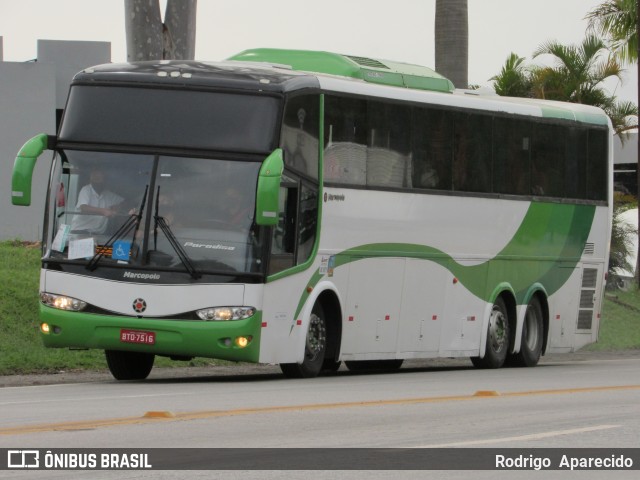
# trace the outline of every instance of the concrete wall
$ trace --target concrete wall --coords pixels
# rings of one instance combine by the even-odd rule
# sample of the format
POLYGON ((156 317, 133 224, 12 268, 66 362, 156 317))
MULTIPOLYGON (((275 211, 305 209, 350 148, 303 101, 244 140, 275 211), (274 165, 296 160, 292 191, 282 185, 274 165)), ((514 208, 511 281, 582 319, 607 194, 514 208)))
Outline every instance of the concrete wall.
POLYGON ((32 194, 32 205, 28 207, 19 207, 11 205, 11 178, 14 159, 21 146, 30 138, 39 133, 56 134, 56 109, 63 109, 70 82, 74 74, 86 67, 110 62, 110 44, 105 42, 80 42, 39 40, 38 45, 38 59, 34 62, 0 62, 0 240, 17 238, 32 241, 41 240, 45 196, 53 152, 47 151, 39 158, 34 171, 32 194))

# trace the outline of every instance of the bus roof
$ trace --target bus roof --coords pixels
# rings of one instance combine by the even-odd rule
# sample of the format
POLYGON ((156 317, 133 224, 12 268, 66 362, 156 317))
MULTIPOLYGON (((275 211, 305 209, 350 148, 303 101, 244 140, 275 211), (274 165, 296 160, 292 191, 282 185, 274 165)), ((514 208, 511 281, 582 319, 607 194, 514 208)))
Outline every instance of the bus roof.
POLYGON ((296 70, 303 71, 328 74, 354 78, 378 84, 451 93, 455 89, 451 81, 429 68, 417 65, 321 51, 315 51, 272 49, 263 48, 246 50, 229 58, 229 60, 259 62, 269 62, 287 65, 296 70))
POLYGON ((314 76, 295 71, 288 67, 273 65, 232 62, 212 62, 177 60, 160 60, 152 61, 98 65, 79 72, 73 79, 74 84, 86 84, 97 83, 147 85, 153 86, 183 88, 206 88, 244 90, 267 92, 284 92, 306 88, 319 88, 318 80, 314 76))
POLYGON ((102 65, 86 69, 74 76, 74 83, 142 84, 183 88, 224 88, 265 92, 289 92, 304 89, 318 89, 330 92, 343 93, 450 107, 502 112, 512 114, 559 119, 608 126, 611 121, 601 109, 585 105, 537 99, 505 97, 474 91, 454 89, 450 81, 428 68, 414 65, 355 57, 331 53, 297 50, 255 49, 244 51, 223 62, 210 62, 169 60, 102 65))

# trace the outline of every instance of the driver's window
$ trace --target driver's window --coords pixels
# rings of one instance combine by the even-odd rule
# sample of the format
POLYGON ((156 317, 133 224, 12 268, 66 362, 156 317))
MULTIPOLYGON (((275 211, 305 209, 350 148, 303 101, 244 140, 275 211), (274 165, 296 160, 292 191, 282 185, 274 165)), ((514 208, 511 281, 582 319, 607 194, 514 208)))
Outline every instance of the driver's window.
POLYGON ((273 229, 271 247, 271 256, 269 268, 269 274, 277 273, 295 265, 296 228, 297 220, 298 190, 298 182, 292 178, 284 175, 280 187, 278 218, 278 223, 273 229))

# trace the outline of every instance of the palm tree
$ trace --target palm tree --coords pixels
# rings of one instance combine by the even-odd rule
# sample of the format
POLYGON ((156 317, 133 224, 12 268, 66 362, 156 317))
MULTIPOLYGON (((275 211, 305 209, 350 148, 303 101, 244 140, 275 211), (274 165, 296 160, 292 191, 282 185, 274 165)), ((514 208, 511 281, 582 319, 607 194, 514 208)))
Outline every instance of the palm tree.
POLYGON ((491 78, 495 92, 499 95, 503 96, 522 97, 527 97, 532 96, 532 82, 530 72, 524 64, 525 58, 521 57, 514 53, 511 53, 502 68, 499 74, 491 78))
POLYGON ((637 32, 638 4, 637 0, 607 0, 587 14, 590 30, 604 36, 610 40, 612 50, 624 63, 636 63, 638 59, 638 36, 637 32))
MULTIPOLYGON (((638 40, 640 36, 640 5, 638 0, 607 0, 586 15, 589 22, 589 28, 603 35, 609 39, 613 50, 624 63, 636 63, 638 76, 640 79, 640 62, 638 62, 640 44, 638 40)), ((638 250, 636 270, 636 283, 640 288, 640 229, 638 235, 638 250)), ((637 165, 637 200, 640 200, 640 158, 637 165)), ((640 152, 640 131, 637 136, 640 152)), ((638 94, 640 99, 640 81, 638 87, 638 94)), ((640 208, 638 218, 640 224, 640 208)))
POLYGON ((540 46, 534 53, 534 58, 545 54, 554 56, 556 60, 556 66, 538 68, 536 74, 536 87, 540 89, 540 97, 550 99, 593 105, 603 108, 607 105, 609 96, 603 88, 603 82, 611 77, 621 78, 622 69, 616 59, 610 56, 604 41, 596 36, 591 35, 586 37, 580 45, 564 45, 554 41, 547 42, 540 46), (607 57, 603 58, 606 53, 607 57))
POLYGON ((458 88, 468 88, 468 7, 467 0, 436 0, 435 19, 435 63, 436 71, 448 78, 458 88))
POLYGON ((604 81, 612 77, 620 78, 623 70, 615 57, 611 56, 606 43, 601 39, 593 35, 588 35, 580 45, 563 45, 555 41, 546 42, 534 52, 534 58, 543 55, 555 56, 556 66, 531 68, 531 83, 534 97, 596 106, 602 108, 612 121, 616 135, 637 127, 638 108, 631 102, 619 102, 604 89, 604 81), (632 120, 635 115, 636 121, 632 120))

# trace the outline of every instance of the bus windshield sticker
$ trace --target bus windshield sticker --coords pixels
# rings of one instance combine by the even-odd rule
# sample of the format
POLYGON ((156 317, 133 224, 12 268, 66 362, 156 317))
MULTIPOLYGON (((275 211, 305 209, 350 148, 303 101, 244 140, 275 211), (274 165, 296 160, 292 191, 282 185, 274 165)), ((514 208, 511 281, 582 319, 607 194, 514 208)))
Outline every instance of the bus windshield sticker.
POLYGON ((69 246, 68 259, 90 258, 94 256, 95 252, 95 248, 93 236, 89 238, 72 240, 69 242, 69 246))
POLYGON ((335 256, 331 256, 329 259, 328 266, 328 272, 327 272, 329 277, 333 277, 334 270, 335 266, 335 256))
POLYGON ((66 246, 71 226, 67 224, 61 224, 57 232, 52 245, 52 250, 60 252, 63 252, 66 246))
POLYGON ((319 273, 322 275, 326 275, 328 270, 328 267, 329 257, 322 257, 321 262, 320 268, 319 269, 319 273))
POLYGON ((130 259, 131 247, 131 241, 127 240, 116 240, 113 245, 113 249, 111 257, 116 260, 122 260, 127 261, 130 259))

